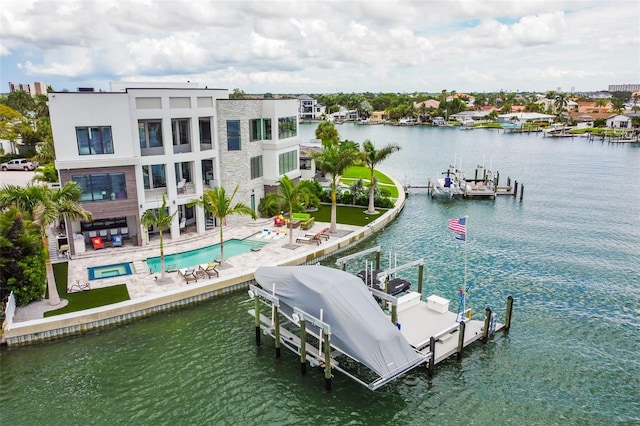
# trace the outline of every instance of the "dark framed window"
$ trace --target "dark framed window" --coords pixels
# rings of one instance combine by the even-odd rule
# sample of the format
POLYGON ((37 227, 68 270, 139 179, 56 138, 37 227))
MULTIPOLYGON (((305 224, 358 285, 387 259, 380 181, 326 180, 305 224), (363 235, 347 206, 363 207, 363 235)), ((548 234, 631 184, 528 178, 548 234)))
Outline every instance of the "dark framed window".
POLYGON ((146 190, 160 188, 166 188, 166 181, 165 164, 157 164, 153 165, 142 165, 144 187, 146 190))
POLYGON ((265 140, 271 140, 272 138, 272 120, 270 119, 263 119, 263 129, 264 127, 263 138, 265 140))
POLYGON ((127 198, 125 175, 124 173, 107 173, 105 174, 81 175, 72 176, 72 181, 76 182, 80 187, 81 191, 81 197, 80 202, 109 201, 127 198))
POLYGON ((76 132, 78 151, 80 155, 114 154, 111 126, 96 126, 94 127, 76 127, 76 132))
POLYGON ((190 144, 189 119, 172 119, 172 129, 173 145, 186 145, 190 144))
POLYGON ((228 151, 237 151, 241 150, 240 125, 240 120, 227 120, 227 145, 228 151))
POLYGON ((278 138, 283 139, 297 136, 297 120, 295 116, 288 117, 278 118, 278 138))
POLYGON ((210 118, 206 117, 200 117, 199 120, 200 144, 212 144, 211 120, 210 118))
POLYGON ((279 174, 282 175, 290 171, 297 169, 298 160, 297 149, 292 151, 286 152, 279 155, 279 174))
POLYGON ((162 129, 162 125, 161 120, 140 120, 138 124, 140 147, 143 148, 154 148, 163 146, 162 129))
POLYGON ((262 140, 262 119, 251 119, 249 121, 250 141, 255 141, 262 140))
POLYGON ((252 179, 258 178, 263 176, 263 168, 262 155, 254 157, 253 156, 250 160, 251 178, 252 179))

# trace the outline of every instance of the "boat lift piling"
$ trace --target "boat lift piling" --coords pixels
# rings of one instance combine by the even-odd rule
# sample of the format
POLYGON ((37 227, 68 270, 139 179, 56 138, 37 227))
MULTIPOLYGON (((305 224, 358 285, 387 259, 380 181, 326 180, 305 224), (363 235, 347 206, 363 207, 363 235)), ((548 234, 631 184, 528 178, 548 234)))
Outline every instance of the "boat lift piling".
POLYGON ((466 326, 466 322, 467 321, 463 320, 459 322, 459 335, 457 351, 457 360, 461 360, 462 358, 464 347, 465 330, 466 326))
POLYGON ((508 332, 510 328, 511 321, 512 315, 513 302, 513 298, 510 294, 507 299, 507 305, 505 319, 504 328, 505 332, 508 332))

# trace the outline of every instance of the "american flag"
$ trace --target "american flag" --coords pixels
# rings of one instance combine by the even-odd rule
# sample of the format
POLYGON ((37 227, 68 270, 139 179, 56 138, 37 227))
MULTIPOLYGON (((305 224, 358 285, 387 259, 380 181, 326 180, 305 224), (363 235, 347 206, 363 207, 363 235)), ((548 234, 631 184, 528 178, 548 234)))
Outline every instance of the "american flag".
POLYGON ((448 229, 463 235, 467 234, 466 233, 466 218, 461 218, 457 219, 449 219, 448 224, 448 229))

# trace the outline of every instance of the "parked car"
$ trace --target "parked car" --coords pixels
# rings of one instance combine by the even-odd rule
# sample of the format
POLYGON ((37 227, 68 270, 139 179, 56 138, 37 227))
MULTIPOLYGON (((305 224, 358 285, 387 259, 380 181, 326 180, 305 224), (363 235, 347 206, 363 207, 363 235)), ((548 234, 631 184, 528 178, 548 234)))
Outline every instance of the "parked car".
POLYGON ((11 170, 18 170, 31 171, 35 170, 38 166, 38 162, 33 162, 23 158, 19 159, 14 159, 8 162, 0 164, 0 168, 4 171, 11 170))

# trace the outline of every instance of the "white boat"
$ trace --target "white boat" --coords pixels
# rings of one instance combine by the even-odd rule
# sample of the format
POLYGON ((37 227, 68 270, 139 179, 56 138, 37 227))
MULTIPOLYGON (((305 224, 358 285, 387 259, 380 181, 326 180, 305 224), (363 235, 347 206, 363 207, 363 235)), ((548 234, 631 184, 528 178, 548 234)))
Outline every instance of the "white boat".
POLYGON ((432 184, 430 189, 432 198, 445 199, 450 199, 455 197, 462 196, 464 192, 460 185, 464 180, 462 172, 451 165, 446 171, 441 173, 441 176, 436 179, 432 184))

